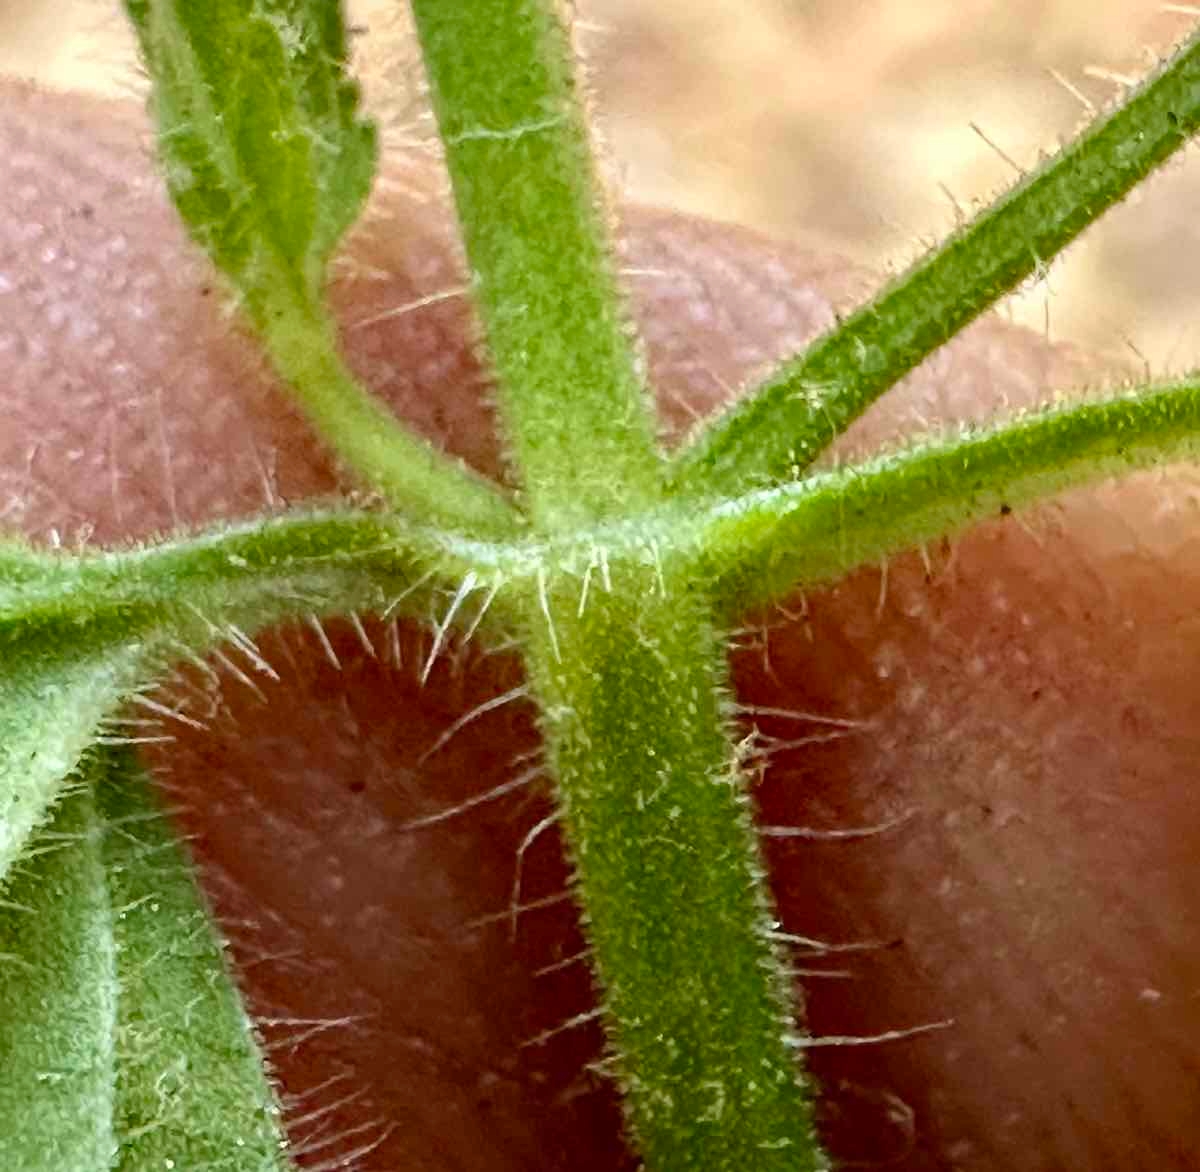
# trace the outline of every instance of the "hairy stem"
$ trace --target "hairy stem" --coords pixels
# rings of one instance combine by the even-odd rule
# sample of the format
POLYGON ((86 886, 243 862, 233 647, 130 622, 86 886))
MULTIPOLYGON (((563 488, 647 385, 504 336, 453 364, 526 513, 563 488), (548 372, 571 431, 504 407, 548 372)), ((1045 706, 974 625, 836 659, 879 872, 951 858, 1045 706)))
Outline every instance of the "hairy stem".
POLYGON ((1126 102, 1032 174, 797 358, 785 363, 757 391, 704 430, 678 455, 673 472, 674 491, 685 496, 728 496, 797 479, 824 448, 875 399, 1003 295, 1047 263, 1077 235, 1187 141, 1200 125, 1200 37, 1198 33, 1126 102))
POLYGON ((201 646, 210 644, 229 623, 251 631, 296 616, 385 609, 429 618, 438 594, 455 590, 471 570, 470 543, 435 529, 418 529, 385 514, 346 511, 267 518, 142 548, 63 559, 0 595, 0 649, 8 655, 29 654, 36 639, 59 644, 68 629, 74 655, 166 634, 201 646))
POLYGON ((297 303, 268 316, 260 331, 277 368, 297 396, 318 433, 348 465, 402 513, 427 524, 461 528, 487 539, 512 534, 518 530, 521 518, 495 485, 476 474, 460 462, 456 465, 426 441, 404 428, 388 408, 357 381, 347 368, 339 352, 332 326, 322 311, 308 309, 297 303))
POLYGON ((499 402, 532 518, 541 528, 558 528, 649 504, 660 492, 661 459, 656 449, 650 401, 631 348, 632 329, 618 293, 585 122, 578 104, 571 48, 557 0, 415 0, 413 5, 489 350, 497 374, 499 402))
POLYGON ((752 605, 781 598, 798 586, 831 582, 852 570, 1067 489, 1136 469, 1200 454, 1200 383, 1188 381, 1094 402, 1053 407, 1012 422, 886 454, 868 462, 815 476, 799 484, 763 491, 712 509, 697 523, 695 576, 714 583, 714 601, 731 618, 752 605))
POLYGON ((701 598, 684 578, 661 577, 641 566, 611 566, 611 587, 598 582, 583 603, 574 589, 547 589, 531 618, 529 666, 543 709, 543 725, 559 785, 563 814, 631 1127, 650 1172, 697 1169, 707 1172, 799 1172, 826 1166, 813 1136, 809 1101, 800 1084, 785 969, 769 937, 774 923, 751 827, 749 801, 721 710, 726 681, 724 653, 701 598))

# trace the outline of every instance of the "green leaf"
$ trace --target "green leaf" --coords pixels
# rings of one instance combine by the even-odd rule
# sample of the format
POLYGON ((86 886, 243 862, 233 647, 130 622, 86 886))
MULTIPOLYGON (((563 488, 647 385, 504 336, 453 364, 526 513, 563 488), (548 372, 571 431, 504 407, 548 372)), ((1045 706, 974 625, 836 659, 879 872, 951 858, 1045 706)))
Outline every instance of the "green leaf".
POLYGON ((286 1167, 276 1104, 263 1072, 261 1055, 185 857, 150 794, 143 774, 128 750, 108 752, 94 767, 97 809, 103 821, 103 863, 112 915, 117 1003, 115 1124, 121 1172, 170 1167, 255 1172, 286 1167))
POLYGON ((322 303, 326 271, 331 252, 358 215, 371 185, 376 159, 375 127, 358 116, 358 88, 345 71, 347 46, 340 3, 331 0, 125 0, 153 86, 151 101, 157 124, 159 152, 170 193, 189 230, 236 287, 278 370, 301 402, 314 427, 352 469, 412 516, 494 535, 513 532, 520 518, 498 488, 401 426, 389 409, 354 378, 338 351, 336 332, 322 303))
POLYGON ((41 837, 39 854, 19 867, 0 894, 0 1144, 6 1167, 26 1172, 109 1169, 114 1148, 112 1113, 116 1008, 112 977, 115 961, 109 904, 97 844, 90 834, 96 819, 91 795, 80 789, 61 805, 51 831, 41 837))
POLYGON ((155 83, 152 100, 169 187, 188 228, 237 286, 257 320, 290 291, 292 301, 317 305, 329 256, 346 229, 354 222, 369 190, 375 166, 375 127, 358 116, 358 88, 345 74, 346 44, 340 3, 319 0, 126 0, 126 7, 137 32, 145 64, 155 83))
POLYGON ((0 916, 0 1147, 11 1172, 161 1172, 165 1169, 278 1172, 288 1166, 274 1100, 263 1072, 261 1057, 186 862, 153 800, 139 767, 127 748, 89 754, 77 785, 6 890, 0 916))
POLYGON ((116 707, 125 692, 137 683, 142 654, 138 646, 110 649, 82 655, 47 655, 41 642, 23 649, 8 639, 0 617, 0 880, 8 872, 32 831, 44 820, 63 784, 95 736, 99 724, 116 707))
POLYGON ((0 548, 0 872, 12 869, 0 916, 0 1151, 19 1172, 228 1168, 232 1172, 282 1167, 273 1110, 247 1028, 181 858, 153 811, 127 754, 87 751, 105 717, 161 664, 167 645, 195 653, 227 637, 248 645, 248 631, 289 616, 370 609, 429 612, 444 592, 457 598, 467 544, 437 530, 418 530, 379 514, 343 512, 264 519, 146 548, 73 556, 44 554, 9 541, 0 548), (61 802, 53 826, 36 834, 82 757, 96 793, 78 788, 61 802))

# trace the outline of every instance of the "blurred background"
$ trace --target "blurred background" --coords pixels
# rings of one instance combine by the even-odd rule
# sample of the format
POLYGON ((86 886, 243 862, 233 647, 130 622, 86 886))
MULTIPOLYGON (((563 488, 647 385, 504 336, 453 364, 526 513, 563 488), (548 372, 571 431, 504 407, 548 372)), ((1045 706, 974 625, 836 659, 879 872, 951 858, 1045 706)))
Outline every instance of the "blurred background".
MULTIPOLYGON (((1151 0, 575 0, 580 42, 588 59, 606 160, 619 188, 632 198, 729 220, 840 253, 884 273, 902 266, 1076 129, 1158 60, 1200 20, 1200 8, 1151 0)), ((1194 146, 1075 246, 1042 281, 1008 301, 1002 311, 1034 327, 1165 374, 1200 366, 1200 152, 1194 146)), ((34 77, 49 85, 108 93, 138 92, 142 85, 116 0, 0 0, 0 73, 34 77)), ((371 99, 388 127, 392 150, 429 141, 432 131, 420 97, 420 71, 401 5, 395 0, 352 0, 349 6, 371 99)))

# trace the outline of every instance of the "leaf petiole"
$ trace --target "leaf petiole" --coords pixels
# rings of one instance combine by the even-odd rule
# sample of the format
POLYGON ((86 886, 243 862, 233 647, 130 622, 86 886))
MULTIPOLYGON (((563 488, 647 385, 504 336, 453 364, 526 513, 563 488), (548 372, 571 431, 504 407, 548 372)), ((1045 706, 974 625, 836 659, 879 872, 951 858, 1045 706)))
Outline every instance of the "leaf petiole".
POLYGON ((784 363, 762 385, 721 416, 705 425, 676 457, 670 475, 673 493, 681 498, 720 497, 796 480, 831 442, 880 395, 1005 294, 1048 263, 1082 231, 1188 141, 1200 126, 1200 36, 1198 32, 1109 116, 1094 125, 796 358, 784 363))
POLYGON ((750 606, 782 598, 799 587, 830 582, 862 565, 876 564, 890 556, 1073 487, 1095 483, 1110 476, 1200 455, 1200 382, 1190 381, 1135 389, 1107 399, 1048 407, 1020 418, 945 438, 926 438, 910 446, 792 484, 750 494, 702 513, 697 520, 695 573, 713 582, 714 601, 728 617, 750 606))

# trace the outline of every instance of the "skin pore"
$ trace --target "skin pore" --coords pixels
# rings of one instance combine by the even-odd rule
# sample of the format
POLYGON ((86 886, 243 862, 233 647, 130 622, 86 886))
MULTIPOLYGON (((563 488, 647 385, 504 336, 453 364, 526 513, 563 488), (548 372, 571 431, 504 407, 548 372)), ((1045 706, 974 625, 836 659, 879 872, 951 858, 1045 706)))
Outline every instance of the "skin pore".
MULTIPOLYGON (((1200 595, 1194 475, 1172 470, 1069 496, 1030 515, 1012 515, 754 618, 730 640, 763 826, 783 927, 793 935, 810 1033, 829 1042, 810 1051, 831 1148, 847 1165, 974 1171, 1190 1167, 1199 1144, 1195 1047, 1200 1035, 1200 910, 1191 881, 1200 828, 1192 787, 1200 749, 1194 602, 1200 595), (832 1042, 916 1029, 916 1034, 867 1044, 832 1042)), ((191 842, 279 1076, 301 1164, 376 1172, 628 1168, 576 924, 518 664, 501 649, 451 644, 420 683, 431 639, 416 626, 363 620, 276 632, 257 641, 269 674, 238 654, 182 671, 163 693, 185 715, 147 755, 191 842), (507 797, 448 812, 521 777, 507 797)), ((333 494, 343 483, 228 312, 225 295, 184 239, 147 156, 148 139, 138 110, 5 86, 0 116, 0 519, 43 541, 108 543, 333 494)), ((743 380, 813 336, 874 283, 846 266, 732 229, 658 212, 625 212, 623 265, 669 433, 717 406, 743 380)), ((397 163, 342 265, 334 292, 352 365, 412 425, 493 475, 499 454, 436 178, 397 163)), ((1014 409, 1101 376, 1084 357, 990 319, 935 357, 845 439, 856 450, 913 430, 1014 409)))

